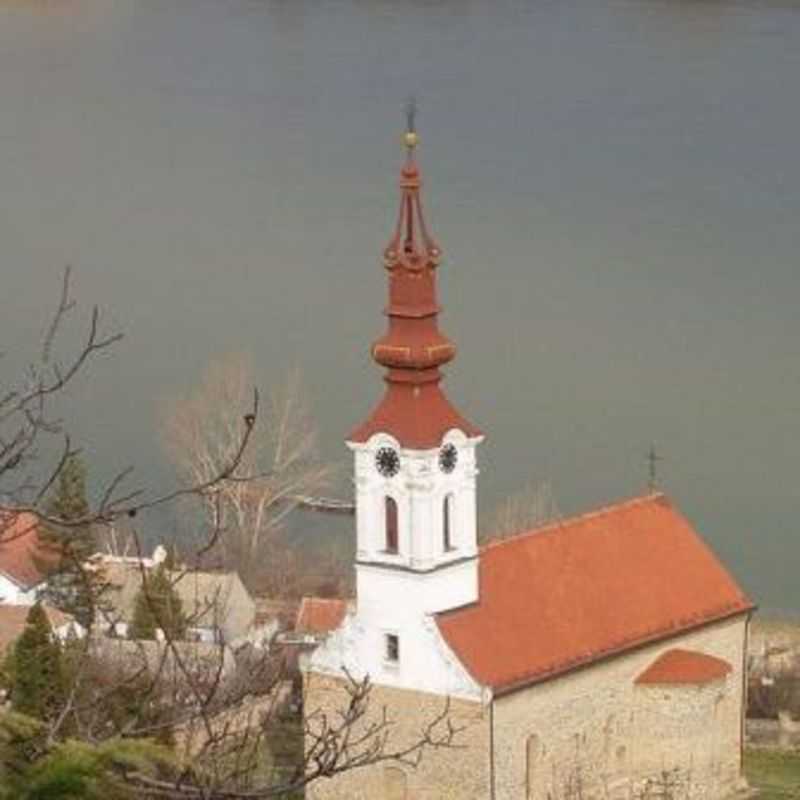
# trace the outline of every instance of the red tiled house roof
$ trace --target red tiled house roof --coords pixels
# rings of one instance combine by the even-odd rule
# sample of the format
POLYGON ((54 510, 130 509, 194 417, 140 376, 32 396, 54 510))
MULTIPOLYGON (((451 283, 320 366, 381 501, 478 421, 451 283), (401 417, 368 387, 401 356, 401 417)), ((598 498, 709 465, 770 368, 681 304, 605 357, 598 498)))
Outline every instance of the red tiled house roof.
POLYGON ((754 606, 691 526, 664 495, 656 494, 627 501, 485 546, 480 552, 480 600, 475 604, 436 615, 442 635, 473 677, 500 693, 549 678, 643 644, 663 640, 702 625, 747 612, 754 606))
POLYGON ((700 652, 678 649, 674 649, 665 652, 637 677, 635 683, 639 685, 701 685, 724 679, 733 669, 727 661, 700 652))
POLYGON ((39 536, 39 520, 35 515, 26 512, 17 514, 12 517, 7 516, 0 520, 0 573, 6 576, 23 589, 30 589, 42 582, 46 576, 42 569, 42 565, 47 558, 53 556, 46 552, 39 536))
POLYGON ((309 597, 303 597, 298 612, 295 627, 296 632, 321 634, 327 633, 339 627, 343 620, 347 609, 347 604, 346 600, 309 597))

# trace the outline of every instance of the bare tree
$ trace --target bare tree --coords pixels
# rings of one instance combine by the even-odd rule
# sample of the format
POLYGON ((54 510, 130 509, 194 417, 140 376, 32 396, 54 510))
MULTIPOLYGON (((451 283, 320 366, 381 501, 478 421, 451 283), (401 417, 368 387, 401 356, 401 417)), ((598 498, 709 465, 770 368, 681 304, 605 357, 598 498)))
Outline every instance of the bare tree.
MULTIPOLYGON (((349 700, 336 719, 291 717, 290 725, 301 744, 293 762, 276 771, 265 769, 269 742, 286 714, 287 654, 277 647, 245 650, 234 657, 223 643, 204 647, 175 639, 167 624, 157 625, 165 633, 160 642, 118 642, 123 657, 109 655, 109 641, 98 631, 71 643, 65 653, 68 664, 63 704, 45 722, 0 716, 0 760, 6 758, 11 730, 13 773, 24 780, 27 767, 51 766, 54 776, 78 757, 77 781, 100 770, 106 797, 227 799, 284 797, 314 780, 373 763, 393 760, 413 766, 431 748, 452 747, 458 731, 450 722, 448 703, 411 741, 394 748, 390 734, 393 721, 369 711, 370 680, 348 680, 349 700)), ((45 335, 39 359, 30 366, 23 381, 0 392, 0 542, 26 533, 42 522, 58 525, 66 532, 88 525, 115 528, 125 519, 125 550, 138 563, 146 596, 157 619, 160 612, 156 596, 148 592, 150 577, 135 524, 146 511, 182 500, 193 500, 205 508, 207 521, 191 564, 215 550, 255 552, 298 502, 294 496, 322 483, 329 471, 315 460, 314 434, 295 382, 270 402, 260 456, 249 452, 259 425, 259 396, 243 380, 229 385, 219 417, 200 404, 185 435, 201 439, 202 427, 214 421, 219 432, 192 471, 187 465, 184 485, 151 497, 129 486, 131 468, 109 478, 95 506, 79 519, 52 518, 43 501, 67 460, 77 452, 56 413, 55 404, 73 379, 120 338, 120 334, 102 334, 98 309, 93 311, 85 340, 63 364, 52 356, 62 323, 74 308, 67 269, 58 306, 45 335), (20 530, 19 518, 32 520, 26 530, 20 530)), ((169 573, 176 584, 187 576, 190 565, 169 573)), ((188 627, 208 610, 199 606, 189 614, 188 627)), ((95 571, 96 562, 75 566, 95 571)))
MULTIPOLYGON (((56 356, 56 344, 61 328, 76 306, 70 295, 70 267, 64 273, 58 305, 45 332, 37 358, 29 364, 20 380, 2 386, 0 390, 0 512, 21 506, 37 511, 69 458, 77 454, 61 421, 53 410, 54 401, 66 391, 90 360, 101 354, 122 338, 122 333, 105 334, 101 331, 99 310, 94 308, 84 343, 65 362, 56 356)), ((7 513, 0 521, 11 522, 7 513)))
MULTIPOLYGON (((271 576, 258 573, 273 561, 285 561, 285 554, 278 554, 278 536, 287 518, 306 498, 328 485, 332 475, 332 467, 320 461, 317 449, 317 432, 299 373, 295 370, 270 396, 248 449, 242 459, 240 472, 251 477, 245 482, 235 477, 217 483, 204 494, 204 508, 208 523, 226 530, 218 546, 225 566, 236 569, 251 589, 264 577, 276 584, 285 572, 277 565, 271 576)), ((253 372, 251 360, 242 354, 232 354, 210 364, 199 386, 187 395, 169 400, 163 414, 164 440, 182 478, 191 483, 207 482, 228 461, 237 447, 242 404, 251 391, 253 372)))
POLYGON ((550 482, 529 484, 521 490, 509 496, 499 504, 488 518, 481 526, 481 541, 486 541, 506 538, 533 528, 550 521, 558 519, 560 515, 550 482))

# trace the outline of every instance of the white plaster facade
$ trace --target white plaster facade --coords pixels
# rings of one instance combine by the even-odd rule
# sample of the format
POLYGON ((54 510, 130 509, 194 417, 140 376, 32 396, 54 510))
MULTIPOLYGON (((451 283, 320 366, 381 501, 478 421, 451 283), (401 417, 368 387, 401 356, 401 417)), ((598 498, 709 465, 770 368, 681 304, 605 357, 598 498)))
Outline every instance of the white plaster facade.
MULTIPOLYGON (((355 457, 355 478, 357 545, 356 563, 378 563, 394 567, 400 566, 421 572, 469 557, 477 557, 476 508, 476 480, 477 474, 475 450, 483 437, 468 438, 460 430, 451 430, 444 436, 440 447, 424 450, 404 449, 395 438, 385 433, 374 434, 366 443, 347 442, 355 457), (398 504, 399 518, 399 546, 397 555, 385 552, 384 499, 391 496, 398 504), (375 464, 376 453, 383 447, 390 447, 400 455, 400 468, 396 475, 388 477, 380 473, 375 464), (443 502, 448 495, 453 497, 451 550, 445 550, 441 534, 443 521, 443 502), (448 473, 439 468, 439 456, 442 446, 454 445, 459 456, 452 472, 448 473)), ((465 595, 465 602, 470 602, 477 597, 477 583, 472 595, 465 595)))
POLYGON ((0 573, 0 603, 11 605, 33 605, 36 601, 40 586, 30 587, 23 587, 4 574, 0 573))
POLYGON ((440 635, 433 614, 475 602, 478 597, 478 560, 476 510, 476 447, 483 437, 466 437, 462 431, 452 429, 442 439, 441 447, 424 450, 404 449, 396 439, 385 433, 374 434, 366 443, 348 443, 355 456, 355 475, 357 546, 356 564, 357 604, 339 629, 331 634, 309 657, 305 669, 322 674, 341 675, 342 664, 355 676, 369 675, 374 684, 474 699, 482 697, 482 689, 468 674, 440 635), (397 552, 386 551, 386 498, 392 498, 397 505, 397 552), (392 476, 383 475, 376 466, 377 451, 389 447, 399 455, 399 470, 392 476), (456 466, 449 472, 440 468, 440 452, 447 444, 456 447, 456 466), (387 639, 390 635, 397 638, 398 659, 387 658, 387 639), (444 536, 444 502, 449 502, 449 537, 444 536))

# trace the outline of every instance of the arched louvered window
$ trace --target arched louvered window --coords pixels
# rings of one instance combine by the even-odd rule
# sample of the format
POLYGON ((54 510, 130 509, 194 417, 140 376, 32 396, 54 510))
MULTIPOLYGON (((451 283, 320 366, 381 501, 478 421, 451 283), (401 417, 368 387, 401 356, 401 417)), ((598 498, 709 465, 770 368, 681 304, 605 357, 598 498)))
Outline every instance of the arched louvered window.
POLYGON ((454 549, 452 538, 452 527, 453 507, 454 499, 453 495, 449 494, 443 499, 442 516, 442 526, 443 548, 445 552, 454 549))
POLYGON ((398 553, 398 511, 397 502, 391 497, 385 497, 385 551, 388 553, 398 553))

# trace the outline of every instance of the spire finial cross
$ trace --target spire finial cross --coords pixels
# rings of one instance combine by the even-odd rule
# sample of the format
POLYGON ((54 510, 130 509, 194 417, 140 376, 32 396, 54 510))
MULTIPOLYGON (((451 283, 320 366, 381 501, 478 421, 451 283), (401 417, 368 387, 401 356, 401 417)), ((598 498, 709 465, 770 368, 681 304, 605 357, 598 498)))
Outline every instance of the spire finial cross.
POLYGON ((658 462, 663 460, 663 457, 658 454, 655 442, 652 442, 647 455, 648 469, 648 488, 650 492, 656 492, 658 487, 657 470, 658 462))

